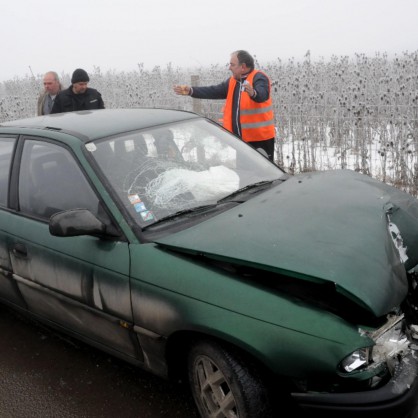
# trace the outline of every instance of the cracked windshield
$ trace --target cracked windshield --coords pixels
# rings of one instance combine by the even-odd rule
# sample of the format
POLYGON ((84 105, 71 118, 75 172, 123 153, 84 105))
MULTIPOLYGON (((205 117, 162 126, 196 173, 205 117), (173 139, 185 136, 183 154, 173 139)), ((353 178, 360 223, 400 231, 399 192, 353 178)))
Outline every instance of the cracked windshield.
POLYGON ((252 148, 218 126, 207 120, 194 120, 133 132, 86 145, 122 203, 141 227, 148 226, 183 211, 188 211, 208 205, 215 205, 220 200, 234 193, 238 190, 262 182, 276 180, 284 174, 281 170, 252 148))

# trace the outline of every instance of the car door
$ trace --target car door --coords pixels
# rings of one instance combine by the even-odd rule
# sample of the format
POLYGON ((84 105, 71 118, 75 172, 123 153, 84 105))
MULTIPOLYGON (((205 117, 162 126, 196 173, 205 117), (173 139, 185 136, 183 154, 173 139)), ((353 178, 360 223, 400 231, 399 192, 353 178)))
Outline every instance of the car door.
POLYGON ((122 239, 101 239, 92 236, 58 237, 50 235, 48 221, 50 216, 59 211, 75 208, 86 208, 102 219, 106 218, 111 222, 100 199, 89 182, 70 150, 61 145, 36 138, 25 138, 20 141, 16 158, 21 158, 13 172, 14 193, 11 199, 11 205, 15 210, 2 214, 7 224, 4 229, 15 283, 29 311, 84 338, 97 345, 107 347, 136 358, 139 351, 132 336, 131 325, 132 321, 129 276, 129 244, 122 239))
POLYGON ((0 210, 2 214, 0 225, 0 299, 4 302, 10 302, 23 308, 26 306, 14 279, 12 275, 12 268, 10 256, 8 249, 8 242, 7 235, 5 228, 7 224, 8 213, 7 209, 10 173, 13 155, 17 141, 17 136, 12 136, 2 135, 0 138, 0 210))

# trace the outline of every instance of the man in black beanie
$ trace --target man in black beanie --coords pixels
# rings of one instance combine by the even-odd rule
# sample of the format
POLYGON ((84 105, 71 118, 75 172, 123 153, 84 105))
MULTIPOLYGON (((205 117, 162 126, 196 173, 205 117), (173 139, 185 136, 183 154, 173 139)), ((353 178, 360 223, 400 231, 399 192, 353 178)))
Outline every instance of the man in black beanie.
POLYGON ((70 87, 58 93, 55 99, 51 114, 57 113, 86 110, 100 109, 104 109, 104 103, 101 94, 95 89, 87 87, 88 83, 90 80, 86 71, 80 68, 74 71, 72 75, 70 87))

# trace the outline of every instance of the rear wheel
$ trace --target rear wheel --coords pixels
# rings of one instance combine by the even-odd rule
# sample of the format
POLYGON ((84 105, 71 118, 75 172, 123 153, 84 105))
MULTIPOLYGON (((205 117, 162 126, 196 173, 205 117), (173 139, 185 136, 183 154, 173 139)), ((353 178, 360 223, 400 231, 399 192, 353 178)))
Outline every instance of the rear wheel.
POLYGON ((201 341, 194 346, 189 353, 188 364, 189 379, 193 396, 202 418, 267 418, 271 416, 270 407, 267 391, 262 381, 252 369, 243 360, 238 354, 226 349, 217 343, 208 341, 201 341))

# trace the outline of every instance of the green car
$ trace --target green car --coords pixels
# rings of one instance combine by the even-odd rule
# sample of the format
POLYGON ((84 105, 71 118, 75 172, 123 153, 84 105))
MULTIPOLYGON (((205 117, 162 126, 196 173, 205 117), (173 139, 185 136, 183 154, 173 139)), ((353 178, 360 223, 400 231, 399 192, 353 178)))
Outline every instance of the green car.
POLYGON ((193 113, 166 109, 108 109, 93 111, 69 112, 0 124, 0 298, 1 302, 105 351, 162 377, 188 382, 201 417, 278 418, 288 409, 326 416, 405 417, 413 411, 418 401, 418 285, 418 201, 412 196, 360 173, 344 170, 288 175, 259 152, 210 120, 193 113))

